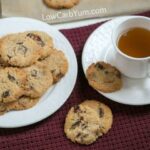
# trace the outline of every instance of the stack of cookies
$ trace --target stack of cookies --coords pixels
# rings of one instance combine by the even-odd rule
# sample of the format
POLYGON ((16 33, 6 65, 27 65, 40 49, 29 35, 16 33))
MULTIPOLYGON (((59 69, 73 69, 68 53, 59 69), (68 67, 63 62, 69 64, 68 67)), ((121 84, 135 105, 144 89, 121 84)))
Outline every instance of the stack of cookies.
POLYGON ((37 103, 39 99, 47 90, 51 86, 56 83, 67 73, 68 69, 68 62, 63 52, 54 48, 53 40, 47 33, 39 31, 27 31, 29 32, 18 33, 7 35, 0 39, 0 84, 1 82, 0 91, 0 115, 11 110, 20 110, 27 109, 33 106, 37 103))

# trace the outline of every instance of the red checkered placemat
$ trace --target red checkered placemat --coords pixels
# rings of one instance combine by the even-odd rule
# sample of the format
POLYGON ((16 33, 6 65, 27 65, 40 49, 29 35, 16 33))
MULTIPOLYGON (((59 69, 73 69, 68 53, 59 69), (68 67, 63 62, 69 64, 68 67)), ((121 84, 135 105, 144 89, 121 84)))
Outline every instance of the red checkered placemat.
MULTIPOLYGON (((62 32, 69 40, 74 47, 78 62, 79 69, 78 74, 77 82, 75 87, 70 97, 64 105, 54 114, 48 118, 41 122, 27 127, 14 129, 0 129, 0 150, 82 150, 80 149, 89 150, 121 150, 150 150, 150 106, 144 106, 136 107, 123 105, 113 102, 102 96, 95 91, 91 88, 89 86, 83 72, 81 62, 81 56, 84 44, 89 36, 100 24, 96 24, 89 26, 75 29, 63 30, 62 32), (97 140, 94 144, 87 146, 83 146, 76 144, 74 144, 67 139, 64 134, 63 129, 64 122, 66 114, 71 107, 81 102, 86 99, 95 99, 100 100, 110 106, 113 112, 114 116, 114 120, 112 128, 107 134, 97 140)), ((140 15, 149 16, 150 18, 150 12, 140 15)))

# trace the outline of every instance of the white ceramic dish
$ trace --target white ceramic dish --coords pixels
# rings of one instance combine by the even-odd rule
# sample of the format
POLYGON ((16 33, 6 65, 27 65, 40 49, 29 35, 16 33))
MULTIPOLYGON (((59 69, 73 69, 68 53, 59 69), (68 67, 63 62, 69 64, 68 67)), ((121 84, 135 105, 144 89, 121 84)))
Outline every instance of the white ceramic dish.
POLYGON ((46 118, 51 115, 61 107, 65 102, 70 95, 74 87, 76 81, 77 75, 77 62, 75 54, 73 49, 71 45, 68 41, 59 31, 47 24, 43 22, 36 20, 27 18, 15 17, 17 18, 12 18, 0 19, 0 36, 2 36, 6 34, 25 31, 30 30, 36 30, 43 31, 47 33, 51 36, 52 36, 54 41, 55 47, 62 50, 65 54, 69 62, 69 69, 65 77, 59 82, 47 91, 43 97, 42 97, 37 105, 30 109, 21 111, 13 111, 9 112, 2 116, 0 116, 0 127, 5 128, 12 128, 26 126, 40 121, 46 118))
MULTIPOLYGON (((116 66, 114 55, 114 51, 115 51, 113 46, 111 37, 112 33, 116 26, 128 18, 132 17, 134 16, 127 16, 123 17, 119 17, 108 22, 102 25, 95 30, 91 35, 87 41, 84 48, 82 56, 82 62, 84 73, 85 73, 88 66, 94 62, 101 61, 105 61, 112 64, 116 66)), ((150 104, 150 78, 136 79, 134 79, 123 76, 123 84, 124 82, 123 88, 119 91, 112 93, 107 94, 99 91, 99 93, 112 100, 123 104, 134 105, 145 105, 150 104)))

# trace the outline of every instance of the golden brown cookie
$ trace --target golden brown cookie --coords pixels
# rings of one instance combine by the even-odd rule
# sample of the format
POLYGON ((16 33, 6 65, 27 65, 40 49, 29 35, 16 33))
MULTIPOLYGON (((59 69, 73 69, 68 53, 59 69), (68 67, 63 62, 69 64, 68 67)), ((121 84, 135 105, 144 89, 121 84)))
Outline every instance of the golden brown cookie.
POLYGON ((18 34, 14 34, 8 35, 2 38, 0 44, 0 59, 4 64, 8 64, 8 65, 21 67, 28 66, 34 63, 40 58, 42 50, 40 46, 31 39, 26 37, 19 33, 18 34))
POLYGON ((69 139, 73 142, 81 144, 86 144, 84 145, 92 144, 100 135, 101 137, 100 124, 100 120, 99 116, 96 111, 89 107, 84 105, 78 105, 76 106, 71 108, 68 113, 66 119, 64 127, 64 131, 68 139, 69 139))
POLYGON ((47 33, 40 31, 29 31, 22 33, 27 37, 31 39, 37 43, 42 49, 42 50, 41 54, 40 59, 42 59, 50 55, 53 50, 53 40, 47 33))
POLYGON ((25 91, 24 95, 28 96, 32 98, 36 98, 40 97, 45 93, 48 88, 52 86, 53 82, 53 78, 51 73, 49 69, 43 64, 39 62, 37 62, 37 63, 31 66, 24 69, 25 73, 26 71, 27 77, 27 81, 25 87, 25 91))
POLYGON ((1 68, 0 71, 0 102, 1 102, 5 103, 14 101, 24 94, 24 86, 26 82, 26 75, 24 71, 17 68, 7 67, 9 68, 1 68))
POLYGON ((6 108, 4 104, 5 103, 0 102, 0 116, 4 114, 5 114, 6 110, 6 108))
POLYGON ((17 100, 13 102, 6 103, 4 104, 5 103, 0 103, 0 115, 2 115, 7 112, 9 111, 16 110, 23 110, 28 109, 34 106, 38 103, 39 99, 34 99, 27 97, 22 97, 17 100))
POLYGON ((79 0, 43 0, 44 3, 49 7, 57 9, 67 8, 71 8, 77 4, 78 4, 79 0))
POLYGON ((52 74, 54 82, 55 83, 57 82, 67 73, 68 69, 68 63, 67 59, 62 51, 54 50, 51 54, 50 56, 45 59, 41 61, 44 65, 47 65, 52 74))
POLYGON ((113 121, 113 117, 112 112, 110 108, 104 104, 98 101, 94 100, 88 100, 84 101, 83 103, 80 103, 84 106, 87 106, 91 108, 96 111, 99 116, 100 120, 100 126, 102 134, 106 134, 108 132, 112 125, 113 121))
POLYGON ((89 66, 86 72, 86 74, 89 84, 90 85, 95 89, 106 93, 113 92, 120 90, 122 86, 122 80, 120 71, 116 68, 107 63, 103 62, 96 62, 98 63, 94 63, 89 66))

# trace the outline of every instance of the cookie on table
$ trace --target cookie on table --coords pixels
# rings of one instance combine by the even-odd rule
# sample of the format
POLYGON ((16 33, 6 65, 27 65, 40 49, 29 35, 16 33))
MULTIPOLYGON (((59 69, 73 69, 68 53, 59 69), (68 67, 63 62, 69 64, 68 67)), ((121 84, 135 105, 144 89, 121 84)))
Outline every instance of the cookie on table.
POLYGON ((67 8, 71 8, 76 5, 79 1, 80 0, 43 0, 45 4, 49 7, 57 9, 67 8))
POLYGON ((100 120, 99 116, 96 111, 89 107, 84 105, 78 105, 73 107, 69 110, 69 111, 66 118, 64 127, 64 131, 68 139, 75 143, 84 144, 86 145, 91 144, 100 136, 101 136, 100 125, 100 120))
POLYGON ((120 90, 122 86, 122 80, 120 71, 116 68, 107 63, 103 62, 96 62, 98 63, 94 63, 89 66, 86 72, 86 74, 89 84, 90 85, 95 89, 106 93, 113 92, 120 90))
POLYGON ((1 84, 0 89, 0 102, 1 102, 5 103, 14 101, 19 98, 19 97, 23 95, 24 91, 24 87, 26 80, 26 75, 24 71, 17 68, 14 68, 11 67, 7 68, 1 68, 0 71, 0 86, 1 84))
POLYGON ((55 49, 51 54, 50 56, 40 62, 44 63, 43 64, 47 65, 52 74, 54 82, 55 83, 57 82, 67 73, 68 69, 68 63, 67 59, 62 51, 57 50, 55 49))
POLYGON ((22 97, 17 100, 12 102, 6 103, 0 103, 0 115, 2 115, 7 112, 13 110, 23 110, 28 109, 34 106, 38 103, 39 99, 33 99, 29 97, 22 97))
POLYGON ((101 132, 104 134, 106 134, 111 128, 113 121, 113 115, 111 109, 106 105, 98 101, 94 100, 87 100, 82 103, 83 106, 87 106, 91 108, 96 111, 99 116, 100 120, 101 132))
POLYGON ((41 57, 40 59, 44 58, 50 55, 53 50, 53 41, 51 37, 46 33, 41 31, 30 31, 22 33, 27 37, 28 37, 34 41, 42 48, 41 57))
POLYGON ((53 78, 51 73, 49 69, 44 65, 39 62, 37 62, 37 63, 31 66, 24 69, 27 75, 27 81, 25 87, 25 95, 28 96, 32 98, 36 98, 40 97, 45 93, 48 88, 52 86, 53 82, 53 78))
POLYGON ((8 35, 2 38, 0 44, 0 51, 1 55, 0 59, 4 64, 8 64, 8 65, 21 67, 28 66, 36 62, 41 56, 41 54, 42 50, 40 46, 31 39, 26 37, 19 33, 18 34, 14 34, 8 35))

